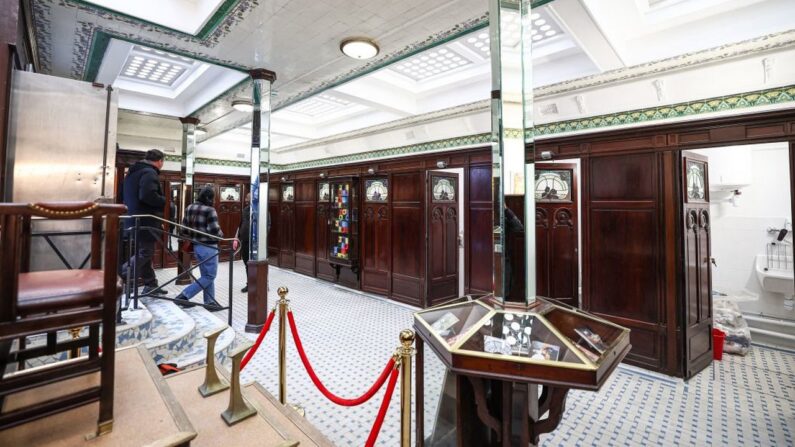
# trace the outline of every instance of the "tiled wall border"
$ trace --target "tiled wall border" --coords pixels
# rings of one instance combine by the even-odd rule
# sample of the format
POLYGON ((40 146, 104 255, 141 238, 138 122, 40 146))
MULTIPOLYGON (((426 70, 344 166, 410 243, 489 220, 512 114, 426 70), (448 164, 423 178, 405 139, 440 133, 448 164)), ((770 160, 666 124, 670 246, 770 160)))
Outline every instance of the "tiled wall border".
MULTIPOLYGON (((536 136, 547 136, 576 131, 605 128, 622 125, 643 123, 703 114, 778 104, 795 103, 795 84, 783 87, 774 88, 650 108, 538 125, 534 129, 536 136)), ((491 140, 491 133, 476 134, 390 148, 288 164, 271 164, 271 171, 276 172, 288 171, 334 165, 429 152, 446 150, 488 144, 491 140)), ((197 158, 197 164, 249 168, 250 162, 204 158, 197 158)), ((506 129, 506 133, 511 137, 518 137, 522 132, 518 129, 506 129)), ((181 162, 180 156, 166 154, 166 161, 181 162)))

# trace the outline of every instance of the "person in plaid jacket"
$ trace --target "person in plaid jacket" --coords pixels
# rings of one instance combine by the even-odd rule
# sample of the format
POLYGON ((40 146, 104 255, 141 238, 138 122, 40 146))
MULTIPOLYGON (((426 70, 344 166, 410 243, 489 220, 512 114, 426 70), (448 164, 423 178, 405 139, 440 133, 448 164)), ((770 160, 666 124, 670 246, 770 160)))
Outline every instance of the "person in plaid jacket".
MULTIPOLYGON (((198 280, 184 289, 176 298, 178 304, 182 302, 187 302, 200 291, 203 291, 204 304, 210 310, 220 310, 222 306, 215 300, 215 292, 214 281, 217 274, 219 254, 217 245, 219 240, 206 235, 186 230, 185 234, 193 238, 193 249, 195 258, 199 266, 201 275, 198 280)), ((187 208, 181 225, 220 238, 224 236, 219 224, 217 212, 213 206, 215 197, 214 187, 207 185, 200 192, 196 201, 187 208)))

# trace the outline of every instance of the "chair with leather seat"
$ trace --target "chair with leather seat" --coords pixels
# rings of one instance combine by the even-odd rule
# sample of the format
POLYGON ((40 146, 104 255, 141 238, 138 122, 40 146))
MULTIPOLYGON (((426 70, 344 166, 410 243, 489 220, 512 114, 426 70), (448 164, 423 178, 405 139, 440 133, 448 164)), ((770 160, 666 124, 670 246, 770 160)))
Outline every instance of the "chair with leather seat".
POLYGON ((127 210, 124 205, 83 202, 62 202, 31 204, 0 203, 0 325, 0 430, 18 425, 93 402, 99 401, 98 435, 112 430, 113 405, 116 304, 123 285, 117 274, 118 254, 119 216, 127 210), (30 272, 31 223, 33 219, 69 220, 91 218, 90 265, 88 269, 62 270, 30 272), (99 372, 99 385, 46 397, 32 404, 6 411, 2 402, 16 393, 99 372), (77 352, 87 347, 88 355, 6 374, 6 365, 15 362, 23 363, 31 358, 77 352), (46 333, 46 344, 29 347, 20 342, 15 351, 11 350, 14 340, 24 341, 26 337, 46 333), (88 336, 59 340, 58 331, 81 329, 88 326, 88 336))

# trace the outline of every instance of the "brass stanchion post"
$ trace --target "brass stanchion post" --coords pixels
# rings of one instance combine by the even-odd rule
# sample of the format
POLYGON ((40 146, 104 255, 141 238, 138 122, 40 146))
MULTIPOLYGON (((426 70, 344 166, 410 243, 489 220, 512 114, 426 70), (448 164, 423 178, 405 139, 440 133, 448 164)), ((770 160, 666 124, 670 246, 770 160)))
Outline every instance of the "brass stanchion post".
MULTIPOLYGON (((76 340, 79 339, 82 327, 69 328, 68 330, 72 340, 76 340)), ((80 348, 74 348, 69 351, 68 356, 70 359, 74 358, 78 358, 80 355, 80 348)))
POLYGON ((229 388, 229 384, 224 381, 218 376, 215 364, 215 346, 217 338, 227 327, 221 327, 211 331, 205 332, 204 335, 207 341, 206 365, 205 372, 205 382, 197 389, 204 398, 229 388))
POLYGON ((242 394, 242 389, 240 379, 240 365, 243 357, 248 350, 253 346, 250 342, 238 347, 229 354, 232 362, 230 400, 228 408, 221 415, 225 422, 230 426, 238 422, 256 414, 257 410, 250 406, 246 401, 242 394))
POLYGON ((277 291, 280 298, 278 303, 279 313, 279 345, 278 349, 279 375, 279 402, 284 405, 287 403, 286 393, 287 395, 286 372, 286 342, 287 310, 289 302, 286 298, 289 290, 285 287, 280 287, 277 291))
MULTIPOLYGON (((400 355, 401 381, 400 397, 401 415, 401 447, 410 447, 411 435, 411 389, 412 357, 415 352, 413 345, 415 337, 414 332, 408 329, 405 329, 400 332, 399 337, 401 345, 398 349, 398 354, 400 355)), ((419 414, 418 417, 423 417, 419 414)))

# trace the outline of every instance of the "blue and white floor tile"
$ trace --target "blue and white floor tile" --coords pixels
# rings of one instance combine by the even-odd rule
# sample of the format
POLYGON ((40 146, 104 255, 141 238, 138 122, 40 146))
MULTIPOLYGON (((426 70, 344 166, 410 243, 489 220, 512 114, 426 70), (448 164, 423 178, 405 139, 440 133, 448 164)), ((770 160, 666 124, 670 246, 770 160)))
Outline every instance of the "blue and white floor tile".
MULTIPOLYGON (((573 391, 569 393, 564 418, 557 430, 541 437, 541 446, 774 446, 793 445, 795 428, 795 352, 755 345, 747 357, 725 355, 723 362, 716 362, 688 382, 622 364, 599 392, 573 391)), ((319 377, 331 391, 344 397, 356 397, 368 388, 398 344, 398 332, 412 326, 413 308, 339 287, 329 283, 272 267, 270 271, 269 307, 273 306, 278 298, 275 292, 279 286, 287 286, 299 333, 308 356, 319 377)), ((301 363, 291 340, 287 348, 289 401, 305 406, 307 419, 339 446, 363 445, 383 396, 383 390, 360 407, 340 407, 326 400, 311 382, 301 363)), ((262 346, 243 374, 243 379, 260 381, 275 396, 278 390, 277 339, 278 322, 274 323, 262 346)), ((444 374, 443 365, 425 348, 425 419, 426 436, 432 429, 444 374)), ((243 333, 246 320, 246 298, 239 290, 244 284, 242 262, 234 265, 233 324, 238 336, 254 341, 256 334, 243 333)), ((393 446, 399 443, 399 396, 397 388, 378 439, 378 445, 393 446)), ((226 304, 228 297, 228 263, 221 263, 216 288, 217 301, 226 304)), ((161 279, 174 272, 160 271, 161 279)), ((226 321, 224 311, 214 316, 226 321)))

